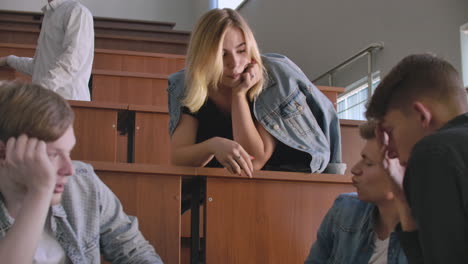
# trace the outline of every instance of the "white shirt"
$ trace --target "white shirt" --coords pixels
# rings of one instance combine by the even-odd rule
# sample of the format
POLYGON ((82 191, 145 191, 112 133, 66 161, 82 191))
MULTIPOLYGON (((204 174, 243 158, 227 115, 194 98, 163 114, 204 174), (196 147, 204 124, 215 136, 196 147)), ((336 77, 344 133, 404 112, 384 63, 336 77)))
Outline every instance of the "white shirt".
POLYGON ((34 58, 17 57, 13 55, 7 56, 7 64, 21 72, 32 75, 32 82, 41 85, 54 91, 66 99, 77 100, 90 101, 90 95, 88 85, 91 72, 94 53, 94 28, 92 15, 88 9, 78 2, 74 0, 54 0, 42 8, 44 15, 42 25, 42 29, 39 36, 38 43, 34 58))
MULTIPOLYGON (((46 227, 38 244, 33 260, 33 264, 63 264, 68 263, 66 255, 64 250, 58 242, 54 235, 49 227, 46 227)), ((48 216, 48 223, 50 218, 48 216)), ((49 226, 49 224, 46 224, 46 226, 49 226)))
POLYGON ((387 264, 388 259, 388 255, 389 237, 381 241, 375 233, 374 240, 374 244, 375 246, 373 254, 369 260, 369 264, 387 264))

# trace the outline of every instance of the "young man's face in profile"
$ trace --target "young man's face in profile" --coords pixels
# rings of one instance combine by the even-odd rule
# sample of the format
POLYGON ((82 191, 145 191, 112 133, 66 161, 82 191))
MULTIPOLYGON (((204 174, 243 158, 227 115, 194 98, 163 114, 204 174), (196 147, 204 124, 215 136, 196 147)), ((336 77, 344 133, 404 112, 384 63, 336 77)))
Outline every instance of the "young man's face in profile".
POLYGON ((377 204, 387 199, 387 193, 391 191, 391 186, 385 174, 386 172, 382 166, 382 162, 380 159, 380 145, 376 139, 367 139, 364 147, 361 152, 361 159, 352 167, 351 171, 354 176, 352 178, 353 185, 356 189, 360 200, 377 204))
POLYGON ((72 125, 66 131, 60 138, 55 141, 46 143, 46 148, 47 154, 56 172, 57 179, 56 180, 56 184, 53 191, 54 193, 52 200, 51 205, 55 205, 60 203, 64 188, 68 180, 68 176, 72 176, 74 173, 74 169, 70 158, 70 154, 76 142, 76 140, 72 125))

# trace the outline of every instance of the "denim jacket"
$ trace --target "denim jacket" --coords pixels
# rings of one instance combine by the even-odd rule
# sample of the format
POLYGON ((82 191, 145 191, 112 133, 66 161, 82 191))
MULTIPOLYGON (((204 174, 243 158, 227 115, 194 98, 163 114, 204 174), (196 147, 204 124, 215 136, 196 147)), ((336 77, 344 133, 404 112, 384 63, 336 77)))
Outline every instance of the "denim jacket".
MULTIPOLYGON (((374 250, 374 234, 373 227, 374 215, 377 209, 375 205, 361 201, 357 197, 356 193, 349 193, 347 194, 342 194, 335 200, 334 204, 325 217, 317 233, 317 240, 313 245, 307 258, 304 264, 329 264, 333 263, 340 264, 368 264, 374 250)), ((407 260, 394 231, 390 235, 387 264, 406 264, 407 260)))
MULTIPOLYGON (((268 79, 264 88, 253 104, 254 114, 256 118, 271 135, 288 146, 297 150, 309 153, 312 157, 310 165, 311 172, 316 173, 322 172, 344 174, 346 166, 341 160, 341 142, 339 121, 333 105, 328 98, 313 85, 299 67, 286 57, 278 54, 264 54, 262 59, 268 73, 268 79)), ((181 101, 184 96, 185 86, 185 74, 183 70, 173 74, 169 78, 168 94, 170 119, 169 124, 169 131, 171 136, 177 126, 181 113, 181 101)))
MULTIPOLYGON (((121 204, 117 198, 111 191, 96 175, 91 165, 74 161, 75 175, 71 176, 64 190, 61 203, 51 207, 50 226, 57 240, 64 250, 69 260, 74 264, 93 264, 101 263, 101 253, 110 263, 123 263, 158 264, 163 262, 153 248, 144 238, 138 229, 138 222, 136 218, 125 214, 121 204)), ((2 196, 0 202, 0 238, 5 236, 14 221, 8 213, 2 196)))

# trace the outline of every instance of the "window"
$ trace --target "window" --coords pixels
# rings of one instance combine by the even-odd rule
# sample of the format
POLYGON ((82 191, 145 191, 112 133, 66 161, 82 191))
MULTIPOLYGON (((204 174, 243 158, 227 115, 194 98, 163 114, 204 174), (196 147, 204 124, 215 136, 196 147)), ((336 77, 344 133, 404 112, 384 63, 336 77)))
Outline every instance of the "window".
MULTIPOLYGON (((337 102, 338 117, 341 119, 366 120, 364 114, 366 109, 365 107, 367 102, 368 96, 368 77, 365 77, 360 80, 346 87, 346 92, 339 96, 337 102)), ((380 81, 380 72, 375 72, 373 75, 372 92, 373 92, 380 81)))
POLYGON ((461 50, 462 58, 462 72, 464 84, 467 88, 468 86, 468 23, 460 27, 461 50))
POLYGON ((236 9, 238 8, 248 0, 216 0, 217 4, 217 8, 221 8, 219 9, 226 8, 236 9))

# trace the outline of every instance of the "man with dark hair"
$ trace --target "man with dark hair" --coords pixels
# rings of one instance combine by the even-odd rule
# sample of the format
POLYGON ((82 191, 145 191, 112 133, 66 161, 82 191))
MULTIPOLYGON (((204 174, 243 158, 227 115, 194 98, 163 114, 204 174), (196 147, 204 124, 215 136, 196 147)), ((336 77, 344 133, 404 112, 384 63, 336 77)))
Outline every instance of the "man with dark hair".
POLYGON ((111 191, 96 175, 90 165, 81 162, 71 161, 70 154, 75 144, 73 128, 74 115, 70 106, 61 96, 38 85, 14 83, 0 83, 0 253, 1 263, 27 264, 36 263, 76 263, 89 264, 100 263, 102 257, 112 263, 137 263, 156 264, 163 262, 139 231, 136 218, 126 215, 119 200, 111 191))
POLYGON ((375 119, 379 121, 379 138, 389 158, 399 158, 401 165, 406 166, 406 171, 402 182, 397 180, 394 186, 399 204, 401 230, 399 237, 410 263, 468 263, 468 113, 468 104, 464 87, 457 72, 451 64, 444 60, 428 54, 408 56, 395 66, 377 87, 367 109, 366 115, 368 119, 375 119))
POLYGON ((399 220, 399 213, 393 193, 393 184, 387 174, 387 168, 398 170, 402 169, 397 159, 390 159, 382 154, 375 132, 378 124, 374 121, 369 121, 359 127, 360 136, 366 141, 361 153, 361 158, 351 169, 353 186, 357 189, 355 193, 345 193, 338 196, 333 205, 323 219, 317 234, 317 239, 311 248, 305 264, 346 263, 372 263, 407 264, 407 259, 394 232, 399 220), (389 163, 386 167, 382 166, 384 160, 389 163))

